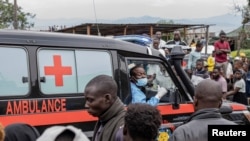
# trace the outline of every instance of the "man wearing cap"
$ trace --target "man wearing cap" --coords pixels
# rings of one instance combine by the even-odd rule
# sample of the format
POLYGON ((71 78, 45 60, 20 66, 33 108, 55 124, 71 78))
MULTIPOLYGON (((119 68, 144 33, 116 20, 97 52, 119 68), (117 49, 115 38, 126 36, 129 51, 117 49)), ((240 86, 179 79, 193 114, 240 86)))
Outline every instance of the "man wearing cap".
POLYGON ((240 56, 243 63, 247 63, 248 65, 247 57, 246 59, 246 55, 243 51, 242 53, 241 51, 240 56))
POLYGON ((231 51, 228 41, 226 39, 226 33, 222 30, 219 35, 220 39, 214 43, 215 53, 216 51, 215 58, 216 66, 221 66, 223 67, 223 71, 225 75, 226 74, 227 66, 228 63, 227 58, 227 53, 228 55, 231 51))

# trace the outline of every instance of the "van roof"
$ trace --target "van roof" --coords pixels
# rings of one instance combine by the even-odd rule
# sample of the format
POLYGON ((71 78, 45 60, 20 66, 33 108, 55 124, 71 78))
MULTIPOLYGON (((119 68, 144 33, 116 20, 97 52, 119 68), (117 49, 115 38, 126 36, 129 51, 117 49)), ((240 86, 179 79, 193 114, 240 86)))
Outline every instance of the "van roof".
MULTIPOLYGON (((132 51, 138 53, 148 54, 147 48, 143 47, 139 45, 128 42, 100 36, 76 34, 67 33, 49 32, 34 31, 14 30, 0 30, 0 44, 16 45, 37 46, 59 47, 61 48, 65 46, 66 47, 75 47, 82 48, 80 47, 89 48, 94 48, 111 49, 127 51, 132 51)), ((152 53, 154 54, 158 54, 157 51, 156 53, 152 53)))

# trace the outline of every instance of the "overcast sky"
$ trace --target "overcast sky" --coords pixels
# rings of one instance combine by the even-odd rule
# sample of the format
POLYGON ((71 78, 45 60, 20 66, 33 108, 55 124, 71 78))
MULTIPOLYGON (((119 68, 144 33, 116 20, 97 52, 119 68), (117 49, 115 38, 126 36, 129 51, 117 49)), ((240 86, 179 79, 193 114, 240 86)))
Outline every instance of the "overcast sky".
MULTIPOLYGON (((242 4, 246 5, 247 0, 17 0, 17 4, 22 7, 25 12, 30 12, 37 15, 36 16, 37 19, 58 19, 62 18, 67 19, 74 18, 78 18, 95 19, 94 4, 95 2, 95 6, 97 19, 107 19, 112 20, 130 17, 150 16, 157 17, 172 19, 189 18, 202 18, 215 16, 222 15, 228 13, 233 13, 233 5, 234 3, 242 5, 242 4)), ((11 3, 15 0, 10 0, 11 3)))

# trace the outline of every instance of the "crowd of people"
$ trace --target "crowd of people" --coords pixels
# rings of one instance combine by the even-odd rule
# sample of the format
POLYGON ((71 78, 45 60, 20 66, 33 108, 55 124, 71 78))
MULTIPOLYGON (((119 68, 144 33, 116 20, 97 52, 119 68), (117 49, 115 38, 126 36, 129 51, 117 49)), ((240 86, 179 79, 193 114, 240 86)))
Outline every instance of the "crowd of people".
POLYGON ((211 55, 207 58, 201 58, 201 54, 200 51, 203 46, 199 47, 200 42, 196 43, 196 49, 190 53, 188 63, 187 72, 190 76, 191 80, 195 86, 203 79, 211 79, 219 83, 221 87, 223 94, 223 99, 232 101, 247 105, 248 105, 248 97, 250 97, 250 93, 249 88, 250 90, 249 79, 250 74, 249 67, 249 62, 244 53, 240 53, 239 57, 232 58, 230 55, 231 50, 228 42, 226 39, 226 33, 222 30, 219 35, 220 39, 214 43, 214 50, 211 55))
MULTIPOLYGON (((211 54, 207 58, 203 57, 201 52, 205 45, 205 41, 204 37, 199 39, 198 37, 193 39, 190 44, 194 49, 190 52, 186 53, 188 56, 187 66, 184 68, 194 85, 195 86, 204 79, 211 79, 217 81, 220 85, 222 89, 223 93, 223 99, 232 101, 240 103, 247 105, 249 104, 248 99, 250 96, 250 65, 245 53, 241 53, 237 56, 233 58, 230 56, 231 48, 227 39, 226 33, 222 29, 219 35, 219 40, 214 42, 214 49, 211 54)), ((152 48, 159 50, 160 53, 168 59, 170 52, 166 47, 165 49, 163 43, 167 44, 178 45, 187 45, 181 38, 179 31, 174 31, 173 34, 174 36, 172 40, 165 42, 162 38, 162 33, 158 30, 153 37, 153 41, 152 48)))
POLYGON ((152 44, 151 48, 155 49, 160 51, 161 54, 167 58, 169 58, 169 54, 170 54, 171 47, 169 48, 168 49, 167 45, 176 45, 187 46, 187 45, 181 38, 181 36, 180 31, 174 31, 173 34, 173 39, 168 41, 167 42, 162 39, 162 33, 161 31, 157 31, 155 34, 154 36, 153 34, 152 41, 153 41, 152 44))

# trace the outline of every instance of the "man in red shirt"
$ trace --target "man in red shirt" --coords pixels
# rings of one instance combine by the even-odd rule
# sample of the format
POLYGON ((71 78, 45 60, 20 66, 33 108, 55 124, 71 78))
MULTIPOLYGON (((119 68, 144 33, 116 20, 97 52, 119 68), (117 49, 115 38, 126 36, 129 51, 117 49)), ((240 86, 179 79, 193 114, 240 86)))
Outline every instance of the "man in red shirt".
POLYGON ((215 58, 216 66, 220 66, 224 68, 223 69, 224 74, 226 74, 227 66, 228 63, 227 58, 227 54, 231 52, 229 44, 227 40, 226 39, 226 33, 223 31, 221 31, 219 35, 220 39, 214 43, 215 53, 216 51, 215 58))

